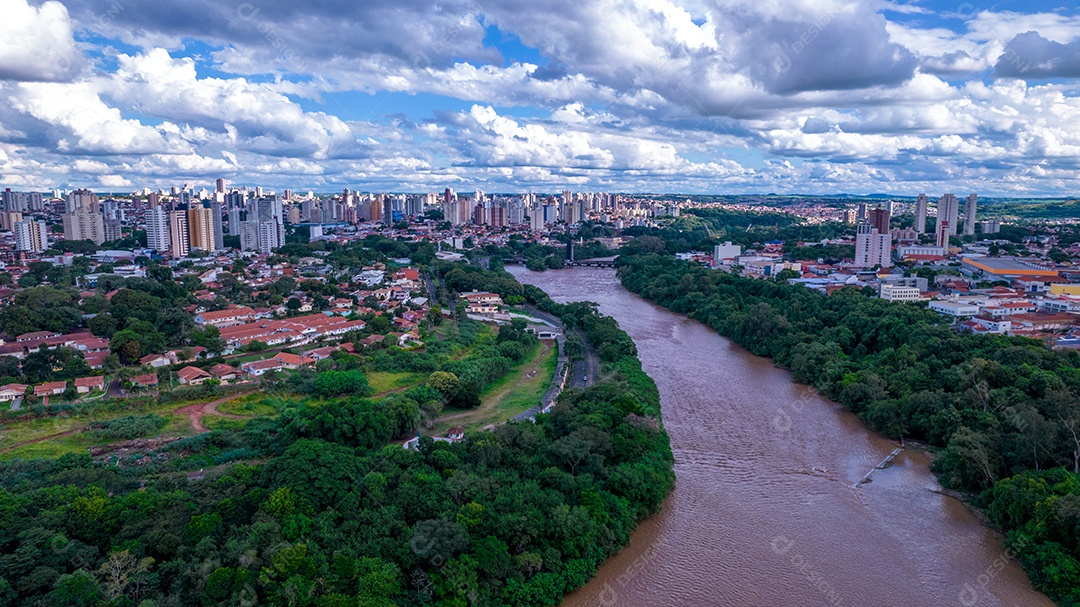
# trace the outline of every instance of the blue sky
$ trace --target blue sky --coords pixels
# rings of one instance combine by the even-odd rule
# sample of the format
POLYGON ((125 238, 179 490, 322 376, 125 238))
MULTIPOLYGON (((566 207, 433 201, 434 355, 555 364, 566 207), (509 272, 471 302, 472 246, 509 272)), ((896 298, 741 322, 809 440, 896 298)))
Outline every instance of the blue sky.
POLYGON ((589 190, 707 193, 896 193, 972 191, 999 196, 1072 196, 1080 181, 1080 11, 1074 6, 1044 1, 983 3, 826 0, 469 0, 332 2, 184 0, 0 0, 8 33, 0 43, 0 182, 11 188, 85 186, 110 191, 211 183, 220 176, 235 184, 299 190, 438 191, 445 187, 495 192, 589 190))

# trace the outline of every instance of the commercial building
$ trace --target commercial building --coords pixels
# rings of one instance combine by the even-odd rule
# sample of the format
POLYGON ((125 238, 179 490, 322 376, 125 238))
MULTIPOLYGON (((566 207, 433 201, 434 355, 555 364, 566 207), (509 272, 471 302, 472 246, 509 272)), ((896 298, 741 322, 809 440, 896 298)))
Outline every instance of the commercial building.
POLYGON ((1059 275, 1056 269, 1030 261, 1009 257, 980 257, 976 258, 963 258, 963 270, 977 276, 982 276, 999 279, 1009 279, 1023 276, 1040 277, 1055 277, 1059 275))
POLYGON ((879 298, 892 302, 913 302, 922 301, 923 297, 921 291, 916 287, 901 286, 888 284, 882 284, 879 288, 879 298))
POLYGON ((733 260, 742 255, 742 247, 739 245, 733 245, 730 241, 723 244, 714 246, 713 257, 714 261, 714 265, 718 265, 727 260, 733 260))
POLYGON ((980 314, 980 306, 973 303, 969 303, 945 301, 934 301, 929 304, 929 308, 934 311, 942 314, 959 318, 969 318, 980 314))
POLYGON ((948 251, 944 247, 924 245, 909 245, 907 246, 901 246, 897 248, 897 257, 900 259, 906 259, 910 258, 917 259, 940 258, 944 259, 948 251))

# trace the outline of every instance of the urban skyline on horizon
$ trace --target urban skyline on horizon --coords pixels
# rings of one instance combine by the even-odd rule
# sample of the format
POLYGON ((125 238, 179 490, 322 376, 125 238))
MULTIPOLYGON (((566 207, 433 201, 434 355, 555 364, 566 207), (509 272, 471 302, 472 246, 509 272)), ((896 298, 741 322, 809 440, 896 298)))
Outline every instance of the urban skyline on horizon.
POLYGON ((2 0, 8 23, 6 43, 0 45, 0 88, 8 109, 0 118, 0 182, 13 189, 86 188, 108 191, 226 178, 271 187, 330 192, 346 188, 402 192, 482 189, 488 191, 591 191, 832 195, 889 192, 978 191, 989 197, 1062 197, 1080 189, 1080 135, 1073 127, 1080 114, 1080 15, 1075 7, 1009 0, 984 9, 937 0, 906 2, 815 0, 787 3, 612 0, 576 5, 441 0, 435 5, 410 0, 329 7, 268 0, 234 5, 200 0, 166 0, 156 3, 2 0))

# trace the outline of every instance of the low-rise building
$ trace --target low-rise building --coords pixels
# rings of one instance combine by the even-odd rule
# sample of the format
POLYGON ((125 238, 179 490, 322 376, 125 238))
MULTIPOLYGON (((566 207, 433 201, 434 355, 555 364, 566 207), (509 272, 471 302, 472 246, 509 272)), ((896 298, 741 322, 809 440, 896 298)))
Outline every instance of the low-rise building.
POLYGON ((208 370, 210 374, 224 384, 230 383, 242 379, 242 372, 234 367, 223 363, 220 363, 213 366, 208 370))
POLYGON ((281 362, 275 359, 266 359, 268 360, 253 361, 242 364, 241 368, 250 375, 258 377, 270 371, 280 371, 283 367, 281 362))
POLYGON ((187 366, 177 372, 177 378, 180 384, 185 385, 200 385, 213 378, 211 374, 204 370, 193 366, 187 366))
POLYGON ((86 394, 95 391, 104 391, 105 385, 104 377, 100 376, 90 377, 76 378, 74 381, 75 388, 78 394, 86 394))
POLYGON ((924 300, 922 293, 917 287, 912 287, 886 284, 882 284, 879 289, 879 298, 892 302, 915 302, 924 300))
POLYGON ((934 301, 929 304, 929 308, 938 313, 959 318, 968 318, 976 316, 980 313, 980 308, 979 304, 947 301, 934 301))
POLYGON ((25 395, 29 385, 14 383, 13 383, 0 386, 0 401, 12 401, 21 398, 25 395))
POLYGON ((158 377, 154 372, 133 377, 131 381, 132 384, 135 389, 147 389, 156 388, 158 385, 158 377))
POLYGON ((66 389, 67 385, 65 381, 56 381, 52 382, 46 382, 35 386, 34 391, 34 395, 39 397, 44 396, 49 396, 62 395, 66 389))

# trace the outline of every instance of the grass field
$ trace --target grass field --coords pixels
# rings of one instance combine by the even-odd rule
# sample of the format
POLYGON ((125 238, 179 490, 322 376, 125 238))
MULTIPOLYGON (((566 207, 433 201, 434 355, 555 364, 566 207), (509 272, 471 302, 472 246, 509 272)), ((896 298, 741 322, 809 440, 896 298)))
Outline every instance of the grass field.
MULTIPOLYGON (((0 449, 22 442, 73 431, 75 432, 34 443, 26 444, 0 454, 0 459, 34 459, 43 458, 54 459, 66 454, 86 452, 89 447, 107 445, 122 442, 127 439, 101 440, 81 431, 90 420, 83 418, 52 418, 19 423, 13 432, 3 432, 3 439, 0 443, 0 449)), ((163 435, 178 436, 192 434, 192 428, 187 416, 156 412, 166 418, 166 425, 159 431, 153 432, 141 438, 163 435)), ((129 415, 138 415, 146 413, 125 412, 121 415, 94 416, 92 420, 102 420, 129 415)))
POLYGON ((218 405, 217 410, 222 413, 245 417, 274 416, 280 411, 266 394, 256 393, 218 405))
POLYGON ((153 435, 190 435, 193 431, 187 416, 173 414, 176 410, 192 402, 206 402, 204 400, 161 404, 124 410, 92 413, 75 413, 71 415, 55 416, 8 423, 0 426, 0 459, 29 458, 54 458, 69 453, 82 451, 92 446, 110 444, 117 441, 101 441, 82 434, 81 430, 91 421, 105 421, 128 416, 136 416, 154 413, 167 419, 166 427, 153 435), (28 444, 9 450, 12 445, 45 438, 40 442, 28 444), (48 437, 74 431, 72 435, 48 437))
POLYGON ((459 412, 451 411, 437 420, 434 428, 426 433, 438 436, 444 435, 451 427, 459 426, 465 429, 466 433, 476 432, 490 425, 504 423, 516 415, 538 405, 550 385, 558 360, 557 348, 553 342, 540 342, 526 359, 498 381, 487 388, 481 397, 481 405, 474 410, 459 412))
POLYGON ((374 395, 381 395, 396 390, 413 386, 421 383, 427 379, 427 375, 422 373, 395 373, 374 371, 366 374, 374 395))

